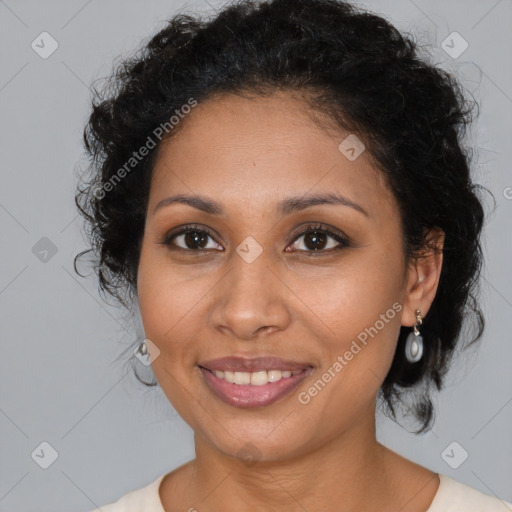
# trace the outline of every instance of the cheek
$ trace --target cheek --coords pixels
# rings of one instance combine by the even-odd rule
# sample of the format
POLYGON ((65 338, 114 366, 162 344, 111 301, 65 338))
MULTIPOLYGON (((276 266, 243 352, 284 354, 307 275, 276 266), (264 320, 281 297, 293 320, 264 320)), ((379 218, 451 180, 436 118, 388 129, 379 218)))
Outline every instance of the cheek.
POLYGON ((343 260, 341 264, 320 270, 315 269, 307 275, 291 271, 288 280, 294 292, 307 307, 311 313, 310 318, 316 325, 322 339, 334 348, 343 348, 344 343, 356 338, 360 333, 374 325, 386 311, 391 310, 386 317, 386 329, 382 329, 381 321, 378 325, 379 329, 385 331, 388 336, 388 324, 400 325, 400 318, 393 304, 402 300, 402 270, 400 256, 395 249, 394 254, 368 250, 355 252, 343 260))
POLYGON ((191 279, 187 273, 170 265, 164 255, 156 254, 143 246, 138 270, 137 291, 139 306, 146 336, 155 339, 156 343, 168 345, 168 341, 180 338, 179 334, 194 315, 195 310, 200 306, 201 299, 208 290, 207 283, 197 279, 191 279))
POLYGON ((349 409, 355 411, 373 398, 391 365, 401 324, 402 296, 400 254, 386 255, 368 252, 365 256, 359 254, 343 267, 315 280, 296 280, 296 285, 303 283, 299 293, 312 312, 310 316, 311 329, 318 333, 319 345, 322 349, 322 367, 318 372, 317 378, 329 381, 330 391, 324 394, 325 400, 347 405, 352 404, 349 409), (304 286, 313 281, 314 285, 304 286), (392 257, 396 263, 391 265, 392 257))
POLYGON ((137 292, 140 312, 145 334, 161 351, 152 364, 152 369, 163 392, 181 416, 190 424, 195 423, 191 405, 187 381, 190 377, 191 368, 185 362, 194 355, 195 348, 190 343, 194 335, 190 328, 190 321, 194 313, 193 305, 198 303, 194 286, 187 285, 184 280, 177 278, 180 274, 151 254, 143 248, 138 269, 137 292))

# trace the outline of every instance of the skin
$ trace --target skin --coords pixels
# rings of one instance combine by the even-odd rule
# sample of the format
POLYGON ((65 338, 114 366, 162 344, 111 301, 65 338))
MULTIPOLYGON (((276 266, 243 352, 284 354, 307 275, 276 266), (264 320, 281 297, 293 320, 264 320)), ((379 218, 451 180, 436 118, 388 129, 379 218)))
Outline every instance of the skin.
MULTIPOLYGON (((369 510, 426 512, 439 486, 438 475, 400 456, 377 442, 375 432, 376 396, 392 362, 400 327, 414 325, 416 308, 426 315, 436 293, 442 262, 442 252, 425 251, 423 258, 405 261, 397 202, 365 150, 354 162, 347 159, 337 147, 349 134, 331 130, 314 121, 303 102, 289 93, 279 92, 265 98, 244 98, 228 94, 201 103, 190 112, 174 136, 161 145, 152 180, 138 272, 137 292, 145 334, 161 351, 152 364, 157 380, 172 405, 194 430, 196 458, 166 475, 159 489, 165 511, 184 510, 213 511, 228 508, 239 511, 369 510), (238 409, 223 402, 210 391, 196 363, 224 356, 257 356, 266 354, 312 364, 315 370, 293 393, 268 406, 254 409, 238 409), (376 322, 396 302, 403 307, 306 406, 298 401, 298 393, 308 389, 349 347, 358 334, 376 322), (362 207, 368 215, 344 205, 318 205, 281 217, 276 211, 277 202, 290 196, 325 192, 341 193, 362 207), (327 237, 322 254, 305 246, 305 236, 296 236, 301 227, 322 223, 349 236, 350 246, 328 251, 340 243, 327 237), (202 254, 186 245, 183 235, 168 247, 161 242, 172 229, 189 222, 214 231, 202 254), (175 194, 202 195, 221 203, 224 213, 214 216, 178 202, 153 212, 160 200, 175 194), (262 253, 249 264, 235 250, 250 235, 262 247, 262 253), (257 448, 259 458, 249 467, 238 452, 249 442, 257 448)), ((442 232, 431 230, 430 236, 442 248, 442 232)))

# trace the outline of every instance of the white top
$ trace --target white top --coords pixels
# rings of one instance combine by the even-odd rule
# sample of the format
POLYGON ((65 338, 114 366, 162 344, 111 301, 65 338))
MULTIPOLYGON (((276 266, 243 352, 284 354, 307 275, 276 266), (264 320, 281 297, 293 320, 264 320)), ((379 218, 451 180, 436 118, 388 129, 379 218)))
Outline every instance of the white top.
MULTIPOLYGON (((443 474, 439 474, 440 486, 430 506, 426 512, 512 512, 512 504, 502 500, 482 493, 443 474)), ((159 490, 160 484, 166 474, 164 474, 146 486, 127 493, 116 501, 90 512, 166 512, 159 497, 159 490)))

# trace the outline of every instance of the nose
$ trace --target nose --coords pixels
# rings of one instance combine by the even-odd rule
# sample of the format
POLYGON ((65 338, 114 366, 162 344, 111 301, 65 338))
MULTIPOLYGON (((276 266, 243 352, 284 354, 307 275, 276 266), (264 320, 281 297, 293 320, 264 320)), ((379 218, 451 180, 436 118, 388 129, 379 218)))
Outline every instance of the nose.
POLYGON ((227 274, 214 289, 213 305, 210 317, 213 327, 231 337, 241 340, 252 340, 262 334, 286 329, 290 323, 289 300, 291 293, 278 274, 278 266, 271 267, 267 258, 262 254, 254 261, 250 263, 246 262, 238 254, 234 254, 227 274))

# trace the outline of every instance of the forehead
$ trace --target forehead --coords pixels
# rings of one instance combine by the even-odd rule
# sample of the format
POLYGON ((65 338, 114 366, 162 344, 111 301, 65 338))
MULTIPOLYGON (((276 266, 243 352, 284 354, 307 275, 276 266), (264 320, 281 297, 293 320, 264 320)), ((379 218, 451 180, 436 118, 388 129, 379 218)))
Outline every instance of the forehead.
MULTIPOLYGON (((336 192, 356 199, 368 211, 394 207, 394 198, 386 185, 382 174, 373 163, 366 149, 355 159, 347 158, 344 141, 358 143, 353 134, 339 129, 327 128, 327 124, 318 122, 320 116, 313 116, 307 104, 291 94, 279 92, 267 97, 244 97, 228 94, 200 103, 182 120, 179 130, 161 144, 153 173, 150 202, 154 204, 168 193, 184 193, 209 195, 226 204, 250 201, 255 207, 268 208, 268 201, 292 195, 325 192, 336 192)), ((360 152, 362 146, 354 148, 360 152)))

